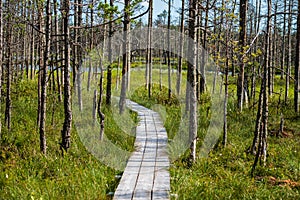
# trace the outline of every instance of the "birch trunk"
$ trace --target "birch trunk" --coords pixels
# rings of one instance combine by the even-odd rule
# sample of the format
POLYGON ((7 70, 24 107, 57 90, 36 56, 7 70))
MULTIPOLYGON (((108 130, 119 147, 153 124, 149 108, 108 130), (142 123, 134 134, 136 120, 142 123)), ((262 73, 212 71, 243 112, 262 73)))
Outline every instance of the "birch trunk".
POLYGON ((189 77, 189 81, 188 83, 190 88, 188 96, 189 95, 190 96, 189 101, 189 128, 190 150, 190 158, 192 162, 196 162, 196 152, 197 130, 197 107, 196 86, 196 40, 196 34, 195 27, 196 19, 197 1, 193 0, 189 0, 189 37, 190 37, 188 49, 188 55, 189 61, 188 65, 189 77))
POLYGON ((69 19, 69 8, 70 4, 69 0, 64 0, 63 3, 62 15, 63 19, 64 39, 64 61, 65 59, 64 68, 64 116, 65 114, 62 135, 62 141, 61 146, 62 152, 66 151, 70 148, 71 138, 71 125, 72 121, 71 100, 71 93, 70 74, 69 70, 70 66, 70 56, 69 25, 68 23, 69 19))

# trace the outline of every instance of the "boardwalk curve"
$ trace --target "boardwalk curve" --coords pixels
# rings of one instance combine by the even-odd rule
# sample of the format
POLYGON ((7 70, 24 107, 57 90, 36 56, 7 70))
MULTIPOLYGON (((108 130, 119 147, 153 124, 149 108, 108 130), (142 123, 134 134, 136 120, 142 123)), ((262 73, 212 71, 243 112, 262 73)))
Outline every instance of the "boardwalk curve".
POLYGON ((127 163, 127 165, 114 195, 114 200, 143 199, 143 200, 150 199, 169 199, 170 184, 169 165, 169 160, 167 152, 167 133, 165 129, 158 113, 144 107, 132 101, 128 100, 126 102, 127 107, 133 111, 137 112, 140 121, 136 129, 135 152, 133 152, 127 163))

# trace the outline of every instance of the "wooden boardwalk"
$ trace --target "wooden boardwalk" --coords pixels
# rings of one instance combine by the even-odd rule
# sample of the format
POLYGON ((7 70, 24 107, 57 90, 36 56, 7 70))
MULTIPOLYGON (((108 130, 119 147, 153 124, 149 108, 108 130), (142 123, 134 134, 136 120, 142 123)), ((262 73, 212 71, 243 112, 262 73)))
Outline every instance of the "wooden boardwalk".
POLYGON ((143 199, 141 200, 152 199, 169 199, 170 184, 169 165, 169 161, 167 153, 167 133, 161 121, 159 114, 136 103, 129 100, 127 100, 126 105, 132 110, 138 113, 139 119, 140 119, 139 124, 136 129, 135 152, 131 155, 114 196, 114 200, 143 199))

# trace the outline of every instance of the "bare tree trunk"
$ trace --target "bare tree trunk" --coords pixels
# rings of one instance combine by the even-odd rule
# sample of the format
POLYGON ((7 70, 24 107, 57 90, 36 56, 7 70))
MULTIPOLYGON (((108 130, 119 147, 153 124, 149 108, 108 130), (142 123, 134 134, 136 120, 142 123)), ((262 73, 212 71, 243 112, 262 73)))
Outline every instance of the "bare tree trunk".
MULTIPOLYGON (((31 27, 31 37, 30 52, 30 64, 31 66, 30 79, 33 79, 34 77, 35 72, 33 71, 35 71, 34 68, 36 67, 35 64, 35 40, 34 29, 35 28, 31 27)), ((32 21, 34 21, 34 15, 32 15, 32 21)))
POLYGON ((122 75, 121 92, 119 104, 120 115, 121 114, 123 113, 125 108, 126 94, 128 83, 127 83, 129 79, 128 77, 129 73, 128 70, 130 70, 130 66, 129 68, 130 62, 130 37, 128 32, 130 29, 130 1, 132 0, 125 0, 124 17, 123 25, 124 23, 123 32, 123 64, 122 75))
POLYGON ((289 11, 288 26, 288 58, 286 72, 286 77, 285 94, 285 103, 287 103, 289 94, 288 95, 289 91, 290 77, 291 72, 290 71, 292 60, 292 38, 291 34, 292 30, 291 31, 292 27, 292 9, 294 4, 294 0, 291 0, 289 3, 289 11))
POLYGON ((71 108, 71 95, 70 74, 69 70, 70 64, 70 59, 69 28, 68 24, 69 18, 69 8, 70 4, 69 0, 64 0, 63 3, 62 15, 63 19, 64 37, 64 57, 65 61, 64 70, 64 112, 65 116, 62 133, 62 139, 61 148, 62 152, 66 151, 70 148, 71 136, 72 113, 71 108))
POLYGON ((170 31, 171 25, 170 27, 171 23, 171 2, 173 1, 169 0, 168 3, 168 34, 167 38, 168 46, 167 56, 168 72, 168 97, 170 100, 171 96, 172 87, 171 72, 171 66, 170 55, 171 57, 170 53, 171 49, 170 42, 170 31))
POLYGON ((244 83, 245 79, 244 78, 244 74, 245 64, 243 60, 243 56, 244 48, 246 44, 246 34, 247 14, 248 0, 240 0, 240 28, 239 43, 241 54, 239 62, 240 62, 240 69, 238 79, 237 87, 238 107, 241 112, 243 110, 244 92, 244 83))
POLYGON ((266 33, 265 52, 265 61, 263 71, 263 78, 261 86, 262 100, 262 113, 260 127, 260 132, 259 136, 258 149, 252 169, 252 176, 253 174, 257 164, 259 159, 260 159, 261 164, 265 166, 266 162, 267 151, 267 147, 268 125, 268 78, 269 66, 270 46, 270 42, 271 24, 270 26, 272 8, 272 4, 271 0, 268 0, 268 12, 267 29, 266 33))
MULTIPOLYGON (((29 74, 29 69, 27 57, 27 47, 28 41, 27 43, 28 37, 28 35, 26 34, 24 34, 28 32, 28 25, 25 25, 24 29, 24 33, 22 34, 23 40, 23 42, 22 47, 23 45, 22 54, 21 72, 21 77, 23 80, 24 70, 25 68, 26 73, 26 77, 28 80, 29 74)), ((27 2, 24 0, 22 2, 22 17, 27 18, 28 18, 27 13, 27 2)))
POLYGON ((258 147, 257 148, 259 138, 261 133, 260 126, 261 128, 262 112, 262 108, 263 110, 262 106, 263 90, 261 90, 260 93, 258 103, 258 109, 256 118, 256 122, 254 134, 254 137, 251 148, 251 153, 254 155, 256 155, 257 152, 256 151, 258 147))
MULTIPOLYGON (((112 68, 111 66, 113 61, 112 60, 112 43, 113 29, 112 25, 113 15, 111 12, 109 19, 110 20, 109 24, 109 28, 108 45, 108 60, 109 64, 107 68, 107 79, 106 96, 106 103, 107 105, 111 105, 111 99, 112 81, 112 68)), ((110 0, 110 6, 112 7, 114 3, 114 1, 112 0, 110 0)), ((104 37, 105 39, 105 34, 104 37)), ((104 42, 103 44, 105 44, 104 42)))
MULTIPOLYGON (((232 77, 234 77, 236 72, 235 64, 236 65, 234 62, 234 48, 231 48, 231 61, 232 59, 231 67, 231 71, 232 77)), ((232 13, 234 16, 235 12, 237 3, 237 0, 234 0, 233 3, 231 11, 231 15, 232 13)), ((229 26, 233 27, 234 23, 233 19, 232 21, 231 19, 231 25, 229 26)), ((233 37, 233 31, 231 31, 230 37, 233 37)))
POLYGON ((270 68, 271 78, 270 86, 269 90, 271 95, 273 94, 274 90, 276 71, 274 67, 277 67, 278 62, 277 53, 279 54, 277 51, 277 23, 277 16, 276 14, 278 10, 278 1, 276 0, 275 4, 275 8, 274 12, 275 14, 273 23, 273 35, 274 33, 272 40, 273 38, 273 42, 271 41, 270 40, 270 44, 272 48, 272 50, 270 60, 270 68))
MULTIPOLYGON (((272 96, 273 94, 273 68, 271 68, 276 66, 273 66, 274 62, 272 61, 274 61, 273 57, 274 45, 276 45, 276 40, 273 40, 273 39, 276 35, 276 21, 275 21, 277 18, 275 14, 274 18, 274 22, 273 27, 270 23, 270 26, 272 26, 274 30, 273 30, 274 35, 273 36, 271 35, 269 36, 270 38, 269 46, 270 44, 269 51, 269 62, 268 67, 269 65, 268 72, 268 95, 272 96)), ((275 8, 274 13, 278 12, 277 11, 277 2, 275 2, 275 8)), ((272 33, 271 29, 270 31, 270 35, 272 33)), ((270 22, 271 23, 271 19, 270 22)))
POLYGON ((101 66, 101 72, 99 84, 99 97, 98 104, 97 109, 98 107, 97 111, 100 119, 100 129, 99 138, 102 142, 104 134, 104 130, 105 126, 104 125, 105 115, 102 113, 101 108, 102 103, 103 89, 103 69, 101 66))
MULTIPOLYGON (((88 74, 87 91, 90 91, 90 86, 92 74, 92 61, 90 57, 89 59, 89 63, 88 74)), ((90 8, 90 20, 91 18, 90 26, 93 27, 94 21, 94 15, 93 4, 93 0, 91 0, 90 3, 92 6, 90 8)), ((94 34, 93 29, 91 29, 90 42, 90 50, 92 50, 93 46, 93 40, 94 34)), ((86 23, 88 24, 88 16, 86 19, 86 23)), ((96 71, 97 71, 97 65, 96 67, 96 71)), ((97 73, 96 72, 96 77, 97 77, 97 73)), ((104 42, 103 43, 104 45, 104 42)))
MULTIPOLYGON (((229 41, 229 33, 228 31, 233 27, 229 27, 229 30, 227 29, 228 25, 228 18, 226 17, 226 23, 227 26, 225 31, 226 31, 225 39, 226 47, 225 53, 226 58, 225 67, 225 84, 224 82, 225 87, 225 91, 224 106, 224 111, 223 122, 224 120, 223 127, 223 140, 222 142, 224 147, 226 147, 227 143, 227 137, 228 133, 227 128, 228 125, 227 120, 227 113, 228 95, 228 87, 229 83, 228 83, 229 65, 229 49, 228 45, 229 41)), ((222 8, 226 10, 226 15, 227 17, 227 10, 226 5, 224 0, 222 0, 222 8)))
MULTIPOLYGON (((283 32, 282 45, 282 49, 281 66, 281 79, 285 78, 284 77, 284 72, 285 62, 286 58, 285 60, 286 52, 286 14, 284 14, 283 17, 283 32)), ((288 12, 287 11, 287 1, 284 1, 284 13, 288 12)))
POLYGON ((200 87, 199 89, 201 94, 203 94, 205 92, 206 84, 205 67, 206 59, 206 52, 204 51, 207 51, 207 38, 208 36, 207 29, 209 21, 209 2, 211 1, 207 1, 205 15, 205 22, 204 27, 205 25, 205 30, 203 32, 203 48, 201 53, 201 57, 200 74, 200 87))
POLYGON ((296 51, 295 68, 295 73, 294 98, 294 108, 296 113, 299 112, 300 100, 299 101, 300 95, 300 82, 299 78, 300 72, 299 73, 300 65, 300 0, 298 0, 298 8, 297 25, 297 36, 296 51))
MULTIPOLYGON (((11 51, 12 37, 11 16, 8 16, 6 24, 7 22, 6 28, 7 26, 6 37, 7 48, 6 51, 6 67, 7 71, 6 90, 6 97, 5 116, 5 123, 8 130, 10 131, 11 127, 11 76, 12 72, 11 65, 11 51)), ((11 9, 11 8, 9 0, 7 3, 7 9, 9 13, 11 9)))
POLYGON ((116 90, 120 89, 119 88, 120 76, 120 71, 119 73, 120 69, 121 61, 121 55, 120 57, 122 45, 120 45, 118 49, 118 53, 119 57, 118 58, 117 70, 116 81, 116 90))
POLYGON ((148 76, 147 80, 148 84, 148 95, 149 99, 151 97, 152 81, 152 51, 151 47, 152 39, 152 25, 153 21, 152 17, 153 13, 153 1, 151 0, 149 2, 149 6, 150 10, 149 11, 148 24, 147 47, 147 60, 146 58, 147 63, 147 67, 146 68, 148 72, 147 74, 148 76))
POLYGON ((40 149, 43 154, 46 154, 46 147, 47 149, 46 142, 45 130, 46 120, 46 112, 47 90, 47 76, 48 60, 50 48, 51 20, 51 2, 52 1, 48 0, 46 2, 46 20, 45 29, 43 28, 44 24, 41 22, 45 19, 43 19, 43 6, 39 5, 40 30, 41 32, 45 32, 45 35, 41 36, 41 44, 46 47, 41 47, 43 54, 43 62, 41 67, 40 65, 41 86, 41 95, 40 116, 39 132, 40 136, 40 149))
POLYGON ((2 103, 2 66, 3 62, 2 64, 3 46, 3 20, 2 22, 3 17, 2 2, 2 0, 0 0, 0 141, 1 143, 2 135, 2 105, 1 107, 2 103))
POLYGON ((183 57, 184 43, 183 45, 184 39, 184 18, 185 0, 182 0, 181 13, 180 31, 181 35, 180 34, 179 48, 178 65, 177 73, 177 77, 176 90, 178 95, 180 95, 181 84, 182 80, 182 73, 183 57))
MULTIPOLYGON (((203 35, 201 30, 199 29, 198 28, 196 33, 197 49, 197 54, 196 58, 197 58, 196 64, 197 62, 196 75, 196 86, 197 100, 201 100, 200 99, 201 90, 204 88, 201 89, 203 83, 201 83, 202 80, 201 75, 202 77, 201 71, 203 71, 202 68, 202 64, 206 63, 205 62, 202 58, 203 57, 202 54, 206 49, 202 48, 202 46, 200 45, 204 44, 204 42, 202 43, 201 39, 202 35, 203 35)), ((198 10, 198 16, 196 17, 197 21, 197 26, 203 26, 202 18, 203 8, 202 9, 199 5, 198 10)))
MULTIPOLYGON (((59 38, 57 37, 55 37, 55 61, 57 70, 56 71, 56 77, 58 93, 58 98, 59 102, 62 102, 62 88, 59 74, 61 74, 58 72, 62 70, 57 68, 59 67, 59 63, 58 65, 59 52, 59 38)), ((54 31, 55 35, 57 35, 59 34, 58 27, 58 21, 57 4, 57 0, 55 0, 53 1, 54 19, 54 31)))
MULTIPOLYGON (((76 78, 78 105, 79 105, 79 109, 81 112, 83 108, 82 95, 82 82, 81 78, 82 72, 82 59, 83 49, 82 42, 81 29, 78 29, 75 36, 76 37, 77 45, 76 43, 77 49, 77 54, 73 56, 75 56, 77 71, 76 78)), ((77 24, 80 28, 82 24, 82 0, 78 0, 78 4, 77 13, 74 14, 77 15, 77 24)))
POLYGON ((196 158, 196 152, 197 130, 197 107, 196 86, 196 42, 195 44, 196 36, 195 25, 196 21, 197 1, 193 0, 189 0, 189 38, 190 36, 189 45, 189 51, 188 56, 189 60, 188 65, 189 77, 189 81, 188 83, 190 87, 189 94, 190 98, 189 99, 189 106, 190 110, 189 117, 189 137, 191 145, 190 146, 190 158, 192 162, 195 162, 196 158))

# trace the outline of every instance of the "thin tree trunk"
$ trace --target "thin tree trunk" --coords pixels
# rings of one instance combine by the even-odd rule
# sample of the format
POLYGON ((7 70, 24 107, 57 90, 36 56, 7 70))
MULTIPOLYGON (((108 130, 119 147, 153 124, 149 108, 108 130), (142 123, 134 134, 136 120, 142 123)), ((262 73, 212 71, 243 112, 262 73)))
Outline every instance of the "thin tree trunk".
POLYGON ((258 109, 256 118, 256 122, 254 134, 254 137, 251 148, 251 153, 254 155, 256 155, 257 152, 256 151, 258 147, 257 148, 259 138, 261 133, 260 126, 261 128, 262 110, 262 104, 263 92, 261 89, 258 102, 258 109))
POLYGON ((1 143, 2 135, 2 105, 1 107, 2 103, 2 72, 3 74, 2 70, 2 66, 3 62, 2 64, 3 46, 3 20, 2 22, 3 17, 2 2, 2 0, 0 0, 0 141, 1 143))
MULTIPOLYGON (((235 75, 235 71, 236 71, 235 65, 236 65, 234 61, 234 48, 231 48, 231 58, 232 62, 231 65, 231 69, 232 77, 236 76, 235 75)), ((235 13, 237 2, 237 0, 234 0, 233 3, 232 8, 232 12, 230 13, 234 15, 235 13)), ((234 22, 235 21, 231 20, 231 25, 229 26, 233 27, 234 26, 234 22)), ((233 37, 233 31, 231 31, 231 33, 230 37, 233 37)))
MULTIPOLYGON (((225 91, 224 106, 224 111, 223 122, 224 120, 223 127, 223 140, 222 142, 224 147, 226 147, 227 143, 227 138, 228 134, 227 127, 228 126, 227 119, 227 113, 228 95, 228 87, 229 83, 228 83, 229 65, 229 49, 228 45, 229 39, 229 35, 228 31, 231 29, 226 29, 225 38, 226 42, 226 50, 225 54, 226 58, 225 67, 225 84, 224 82, 225 87, 225 91)), ((222 5, 223 9, 227 10, 226 7, 225 2, 226 1, 222 0, 222 5)), ((227 17, 226 18, 226 25, 228 25, 228 21, 227 17)), ((226 11, 226 16, 228 14, 226 11)))
MULTIPOLYGON (((286 76, 285 93, 285 103, 287 103, 289 94, 290 71, 292 60, 292 34, 291 36, 292 28, 292 15, 293 14, 289 14, 288 22, 288 55, 286 72, 286 76)), ((292 0, 289 3, 289 13, 291 13, 294 1, 292 0)))
POLYGON ((168 46, 167 56, 168 72, 168 97, 170 100, 171 96, 172 87, 171 72, 171 66, 170 55, 171 57, 170 53, 171 49, 170 42, 170 30, 171 26, 170 28, 171 22, 171 1, 173 0, 169 0, 168 3, 168 34, 167 38, 168 46))
POLYGON ((40 70, 41 78, 41 95, 40 116, 39 132, 40 136, 40 149, 43 154, 46 154, 46 147, 47 149, 46 142, 45 130, 46 120, 46 112, 47 90, 47 76, 48 60, 50 48, 50 39, 51 29, 50 31, 51 23, 51 2, 52 1, 48 0, 46 2, 46 20, 45 29, 44 29, 42 21, 44 20, 42 14, 43 16, 43 8, 40 4, 39 12, 40 18, 40 30, 46 34, 41 37, 42 41, 41 44, 46 47, 41 47, 43 50, 43 62, 40 70))
POLYGON ((260 163, 265 166, 266 162, 267 151, 267 147, 268 125, 268 79, 269 65, 270 39, 271 27, 270 23, 271 19, 271 14, 272 4, 271 0, 268 0, 268 12, 267 29, 266 33, 265 52, 265 61, 263 69, 263 78, 261 87, 262 99, 262 113, 260 127, 260 131, 258 149, 252 169, 252 175, 253 175, 258 161, 260 158, 260 163))
POLYGON ((205 15, 205 22, 204 27, 205 25, 205 30, 203 32, 203 47, 201 53, 202 57, 201 57, 200 76, 200 94, 203 94, 205 92, 206 84, 205 68, 206 58, 206 51, 208 50, 207 47, 207 38, 208 36, 207 29, 209 21, 209 1, 207 1, 205 15))
POLYGON ((119 57, 118 58, 117 70, 116 81, 116 90, 120 89, 119 88, 120 77, 120 73, 119 70, 120 72, 121 58, 121 54, 120 56, 121 52, 122 45, 119 45, 118 52, 119 57))
POLYGON ((295 68, 295 73, 294 98, 294 108, 296 113, 299 112, 300 100, 299 101, 300 95, 300 79, 299 75, 300 63, 300 0, 298 0, 298 8, 297 25, 297 36, 296 51, 295 68))
MULTIPOLYGON (((31 27, 31 37, 30 52, 30 67, 31 65, 30 79, 33 79, 34 78, 35 58, 35 40, 34 29, 35 28, 31 27)), ((34 16, 32 13, 32 21, 34 21, 34 16)))
MULTIPOLYGON (((111 105, 111 99, 112 81, 112 47, 112 43, 113 29, 112 25, 113 14, 110 14, 109 20, 110 20, 109 24, 109 28, 108 45, 108 60, 109 64, 107 68, 107 76, 106 99, 106 103, 107 105, 111 105)), ((110 6, 112 7, 114 4, 114 0, 110 0, 110 6)), ((103 44, 105 44, 104 42, 103 44)), ((105 39, 105 36, 104 37, 105 39)))
MULTIPOLYGON (((77 71, 76 78, 78 105, 79 105, 79 109, 81 112, 83 108, 82 95, 82 77, 81 79, 82 69, 82 47, 83 49, 82 44, 81 29, 78 29, 75 36, 76 37, 77 45, 76 43, 77 54, 73 55, 75 56, 77 71)), ((80 27, 82 24, 82 8, 81 3, 82 5, 82 0, 78 0, 78 6, 76 16, 77 14, 77 25, 80 27)))
MULTIPOLYGON (((7 26, 6 37, 7 48, 6 51, 6 67, 7 71, 6 90, 6 97, 5 116, 5 123, 8 130, 10 131, 11 127, 11 75, 12 71, 11 66, 11 51, 12 37, 11 16, 8 16, 6 24, 7 22, 6 28, 7 26)), ((8 0, 7 5, 7 9, 10 13, 10 3, 8 0)))
MULTIPOLYGON (((277 20, 277 15, 275 15, 274 18, 273 27, 274 25, 273 38, 273 42, 270 42, 270 45, 272 45, 272 56, 270 57, 271 63, 271 80, 270 89, 271 94, 273 94, 274 90, 276 71, 274 67, 277 67, 278 62, 277 54, 280 54, 277 51, 277 24, 276 26, 277 20)), ((278 1, 276 0, 275 4, 275 8, 274 13, 277 13, 278 9, 278 1)))
POLYGON ((124 17, 123 25, 124 23, 123 32, 123 64, 122 75, 121 92, 119 104, 119 110, 121 115, 123 113, 125 108, 126 94, 128 83, 127 83, 129 79, 128 77, 129 73, 128 70, 130 70, 130 66, 129 68, 130 62, 130 37, 128 31, 130 31, 130 1, 132 0, 125 0, 124 17))
POLYGON ((65 61, 64 70, 64 113, 65 117, 63 126, 62 135, 62 141, 61 145, 62 152, 66 151, 70 148, 71 136, 72 111, 71 110, 71 95, 70 74, 69 70, 70 64, 70 59, 69 28, 68 22, 69 20, 69 8, 70 4, 69 0, 64 0, 63 3, 63 7, 62 14, 63 18, 64 38, 64 57, 65 61))
POLYGON ((146 68, 148 72, 147 74, 148 78, 147 77, 148 87, 148 95, 149 99, 151 97, 152 81, 152 51, 151 47, 152 39, 152 25, 153 21, 152 17, 153 13, 153 1, 151 0, 149 2, 150 11, 149 9, 148 25, 147 42, 147 60, 146 58, 147 63, 147 67, 146 68))
POLYGON ((245 64, 243 60, 243 56, 244 48, 246 44, 246 32, 247 14, 248 0, 240 0, 240 28, 239 39, 239 43, 241 54, 239 62, 240 62, 240 69, 238 79, 237 87, 238 107, 241 112, 243 110, 244 92, 244 85, 245 77, 244 79, 245 64))
MULTIPOLYGON (((62 88, 59 74, 61 74, 58 72, 62 70, 57 68, 59 67, 59 63, 58 65, 59 52, 59 38, 57 37, 55 37, 55 61, 57 70, 56 71, 56 77, 58 93, 58 98, 59 102, 62 102, 62 88)), ((53 1, 54 19, 54 31, 55 35, 57 35, 59 34, 58 27, 58 21, 57 4, 57 0, 55 0, 53 1)))
MULTIPOLYGON (((92 65, 91 56, 89 59, 88 77, 87 87, 87 91, 90 91, 90 86, 92 74, 92 65)), ((93 14, 94 16, 93 4, 93 0, 91 0, 90 3, 92 6, 90 8, 90 16, 91 20, 90 25, 92 28, 94 24, 94 18, 93 14)), ((93 38, 94 36, 93 29, 91 29, 90 42, 90 50, 92 50, 93 46, 93 38)), ((86 23, 88 24, 88 16, 86 19, 86 23)), ((96 66, 96 72, 97 72, 97 67, 99 66, 96 66)), ((96 77, 97 77, 97 73, 96 73, 96 77)), ((103 43, 104 45, 104 42, 103 43)))
POLYGON ((190 150, 190 158, 192 162, 195 162, 196 158, 196 152, 197 130, 197 107, 196 86, 196 45, 195 41, 196 37, 195 25, 196 21, 197 1, 193 0, 189 0, 189 38, 190 36, 189 45, 189 55, 188 53, 189 59, 188 65, 189 77, 189 82, 188 82, 190 87, 189 94, 190 98, 189 99, 189 106, 190 110, 189 117, 189 128, 190 150))
POLYGON ((97 111, 100 119, 100 129, 99 138, 102 142, 104 134, 104 130, 105 126, 104 125, 105 116, 102 112, 101 109, 102 102, 103 90, 103 69, 101 66, 101 71, 99 85, 99 97, 98 104, 97 108, 98 107, 97 111))
POLYGON ((180 34, 179 51, 178 62, 177 77, 176 90, 178 95, 180 95, 181 84, 182 80, 182 73, 183 57, 184 43, 183 45, 184 39, 184 18, 185 0, 182 0, 181 13, 180 31, 181 35, 180 34))
MULTIPOLYGON (((284 72, 286 52, 286 14, 284 14, 283 17, 283 32, 282 45, 282 49, 281 66, 281 79, 285 78, 284 77, 284 72)), ((284 13, 288 12, 287 11, 287 1, 284 1, 284 13)))

